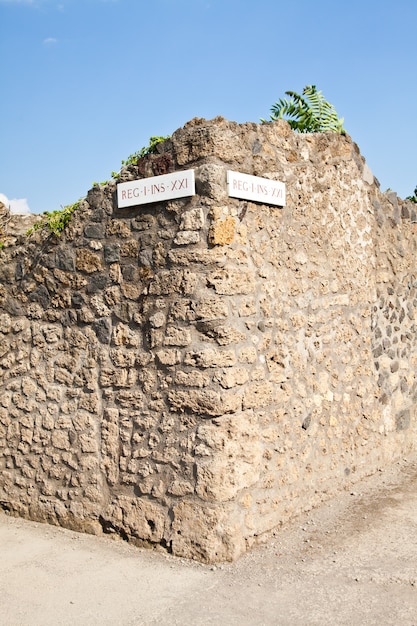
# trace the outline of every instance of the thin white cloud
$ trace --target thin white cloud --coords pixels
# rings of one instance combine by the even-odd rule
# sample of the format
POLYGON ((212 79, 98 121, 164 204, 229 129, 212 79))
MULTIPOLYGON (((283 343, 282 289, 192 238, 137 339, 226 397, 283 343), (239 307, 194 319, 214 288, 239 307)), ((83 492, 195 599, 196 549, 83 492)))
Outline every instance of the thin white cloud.
POLYGON ((58 43, 58 41, 57 39, 52 37, 49 37, 43 40, 43 44, 49 46, 54 45, 58 43))
POLYGON ((20 214, 24 214, 31 213, 30 209, 27 202, 27 198, 19 199, 10 199, 4 194, 0 192, 0 200, 4 205, 10 209, 11 213, 20 214))

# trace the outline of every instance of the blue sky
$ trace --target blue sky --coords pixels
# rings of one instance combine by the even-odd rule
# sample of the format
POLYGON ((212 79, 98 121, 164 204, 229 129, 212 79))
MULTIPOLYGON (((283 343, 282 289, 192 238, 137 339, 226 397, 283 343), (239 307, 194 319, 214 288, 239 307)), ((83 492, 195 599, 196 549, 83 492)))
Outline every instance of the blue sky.
POLYGON ((53 211, 86 195, 93 182, 109 179, 112 170, 120 170, 121 160, 148 143, 150 135, 168 135, 194 117, 212 118, 219 115, 238 122, 256 121, 269 115, 271 105, 288 90, 301 92, 306 84, 316 84, 345 120, 345 128, 357 144, 383 189, 392 188, 401 198, 412 194, 417 183, 417 2, 413 0, 339 0, 250 0, 0 0, 1 151, 0 190, 16 210, 28 207, 32 212, 53 211))

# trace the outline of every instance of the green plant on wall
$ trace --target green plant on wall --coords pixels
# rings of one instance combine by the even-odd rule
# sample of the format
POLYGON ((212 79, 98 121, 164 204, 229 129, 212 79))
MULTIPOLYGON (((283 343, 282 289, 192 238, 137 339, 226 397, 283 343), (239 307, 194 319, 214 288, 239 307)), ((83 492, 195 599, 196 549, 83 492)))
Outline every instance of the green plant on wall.
MULTIPOLYGON (((285 119, 290 125, 293 130, 302 133, 325 132, 333 132, 341 134, 347 133, 343 127, 344 119, 338 117, 337 113, 333 105, 326 101, 321 91, 318 91, 315 85, 307 85, 303 90, 302 95, 292 91, 285 92, 291 99, 284 98, 277 101, 271 108, 271 112, 270 121, 285 119)), ((261 121, 266 122, 263 118, 261 121)))
POLYGON ((34 232, 34 231, 43 230, 49 231, 49 233, 59 236, 63 231, 67 225, 69 223, 74 212, 79 206, 82 200, 81 199, 74 203, 66 206, 59 210, 48 212, 44 212, 43 215, 42 220, 34 224, 32 228, 27 231, 28 236, 34 232))
MULTIPOLYGON (((139 158, 143 158, 149 154, 155 154, 157 151, 157 146, 164 141, 170 138, 170 135, 166 136, 151 136, 149 140, 149 144, 136 152, 130 155, 126 160, 122 160, 122 166, 128 166, 136 163, 139 158)), ((112 171, 111 174, 112 178, 117 181, 120 176, 119 172, 112 171)))
POLYGON ((148 146, 143 147, 139 150, 129 156, 126 160, 122 161, 122 165, 128 165, 135 164, 138 158, 142 158, 150 154, 155 154, 157 151, 157 146, 164 141, 170 138, 170 136, 152 136, 150 138, 148 146))

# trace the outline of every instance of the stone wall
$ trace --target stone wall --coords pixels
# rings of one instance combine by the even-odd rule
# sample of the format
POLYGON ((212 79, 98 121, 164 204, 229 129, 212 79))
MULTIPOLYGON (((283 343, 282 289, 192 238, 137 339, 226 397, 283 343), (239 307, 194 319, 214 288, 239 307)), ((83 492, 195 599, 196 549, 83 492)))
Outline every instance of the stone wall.
POLYGON ((88 532, 113 532, 138 544, 160 544, 174 554, 210 562, 235 559, 259 536, 344 487, 416 449, 416 250, 413 206, 391 193, 383 195, 352 139, 343 136, 293 133, 285 122, 239 125, 220 118, 210 121, 194 119, 160 146, 160 152, 121 170, 121 182, 193 167, 196 174, 196 196, 118 210, 114 183, 91 189, 60 238, 39 233, 4 247, 0 263, 0 385, 0 505, 15 514, 88 532), (286 182, 287 202, 283 209, 228 197, 225 170, 230 169, 286 182))

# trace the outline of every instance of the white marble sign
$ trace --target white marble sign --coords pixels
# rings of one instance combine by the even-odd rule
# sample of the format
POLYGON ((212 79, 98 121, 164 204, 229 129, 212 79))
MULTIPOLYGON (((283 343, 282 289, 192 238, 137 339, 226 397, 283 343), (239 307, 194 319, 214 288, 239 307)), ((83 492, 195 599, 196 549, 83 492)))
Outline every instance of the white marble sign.
POLYGON ((285 206, 286 196, 286 191, 285 184, 281 182, 260 177, 250 175, 228 170, 227 173, 227 178, 228 196, 243 199, 270 205, 285 206))
POLYGON ((117 193, 118 207, 121 208, 138 205, 191 196, 195 194, 195 184, 194 169, 179 171, 168 174, 121 183, 117 184, 117 193))

